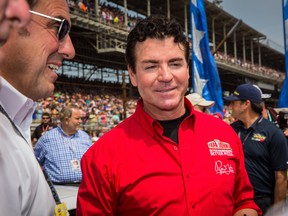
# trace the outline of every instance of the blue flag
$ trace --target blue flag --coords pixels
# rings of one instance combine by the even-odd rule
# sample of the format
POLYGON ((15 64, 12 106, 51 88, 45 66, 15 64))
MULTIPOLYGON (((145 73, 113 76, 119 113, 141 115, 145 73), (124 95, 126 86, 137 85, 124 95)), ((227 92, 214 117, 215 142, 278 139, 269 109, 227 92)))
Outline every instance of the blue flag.
POLYGON ((285 68, 286 74, 285 79, 283 83, 279 99, 278 104, 278 106, 279 108, 288 107, 288 76, 287 78, 288 72, 288 50, 287 43, 288 37, 287 39, 288 33, 288 12, 287 1, 282 0, 283 18, 283 25, 284 39, 285 57, 285 68))
POLYGON ((222 89, 220 80, 216 64, 213 56, 211 52, 209 47, 208 30, 207 26, 206 15, 204 5, 204 0, 190 0, 190 11, 192 43, 192 85, 194 92, 198 93, 207 100, 211 100, 215 101, 215 104, 210 110, 212 113, 217 112, 223 113, 223 106, 222 89))

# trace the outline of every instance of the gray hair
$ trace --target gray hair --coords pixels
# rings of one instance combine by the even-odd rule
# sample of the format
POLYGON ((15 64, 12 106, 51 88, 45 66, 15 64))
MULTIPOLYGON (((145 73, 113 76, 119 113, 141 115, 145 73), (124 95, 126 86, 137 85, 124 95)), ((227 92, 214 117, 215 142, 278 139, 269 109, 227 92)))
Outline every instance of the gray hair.
POLYGON ((71 105, 63 108, 62 109, 59 114, 60 121, 62 122, 67 118, 71 118, 72 114, 72 110, 75 109, 79 109, 79 107, 75 105, 71 105))

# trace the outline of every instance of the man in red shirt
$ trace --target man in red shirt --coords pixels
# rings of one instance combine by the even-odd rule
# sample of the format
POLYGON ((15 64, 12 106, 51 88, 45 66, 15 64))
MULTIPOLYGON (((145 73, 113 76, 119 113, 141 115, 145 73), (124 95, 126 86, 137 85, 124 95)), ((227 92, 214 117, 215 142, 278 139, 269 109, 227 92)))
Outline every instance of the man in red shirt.
POLYGON ((179 23, 161 16, 151 16, 138 23, 128 36, 126 55, 128 70, 132 84, 137 87, 142 99, 138 101, 135 113, 109 132, 103 135, 84 155, 81 161, 81 166, 83 175, 82 182, 79 189, 77 203, 77 215, 144 215, 192 215, 251 216, 255 216, 262 213, 253 200, 253 190, 245 170, 242 146, 238 136, 228 124, 216 118, 199 112, 195 112, 191 103, 184 96, 188 86, 189 74, 188 60, 189 56, 189 44, 179 23))

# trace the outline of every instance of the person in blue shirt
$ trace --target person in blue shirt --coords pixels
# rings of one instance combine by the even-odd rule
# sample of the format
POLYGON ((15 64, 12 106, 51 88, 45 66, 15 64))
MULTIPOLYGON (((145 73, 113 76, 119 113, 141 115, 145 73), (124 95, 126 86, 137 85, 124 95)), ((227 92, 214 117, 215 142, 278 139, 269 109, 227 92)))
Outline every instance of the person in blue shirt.
POLYGON ((50 178, 54 184, 63 184, 80 183, 82 179, 82 175, 80 167, 80 160, 85 152, 90 146, 92 142, 88 134, 85 132, 79 129, 82 122, 81 117, 81 113, 79 108, 75 106, 67 106, 62 109, 60 113, 60 119, 61 123, 58 127, 46 132, 38 141, 35 146, 35 155, 38 161, 50 178))

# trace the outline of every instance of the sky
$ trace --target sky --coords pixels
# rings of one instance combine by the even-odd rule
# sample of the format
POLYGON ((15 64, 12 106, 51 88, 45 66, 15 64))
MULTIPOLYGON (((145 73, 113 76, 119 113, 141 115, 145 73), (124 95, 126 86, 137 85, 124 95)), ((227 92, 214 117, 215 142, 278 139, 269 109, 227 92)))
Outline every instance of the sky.
POLYGON ((263 34, 267 36, 270 45, 278 50, 280 49, 284 52, 283 28, 282 11, 282 0, 223 0, 222 7, 223 9, 233 16, 241 20, 256 30, 263 34))

